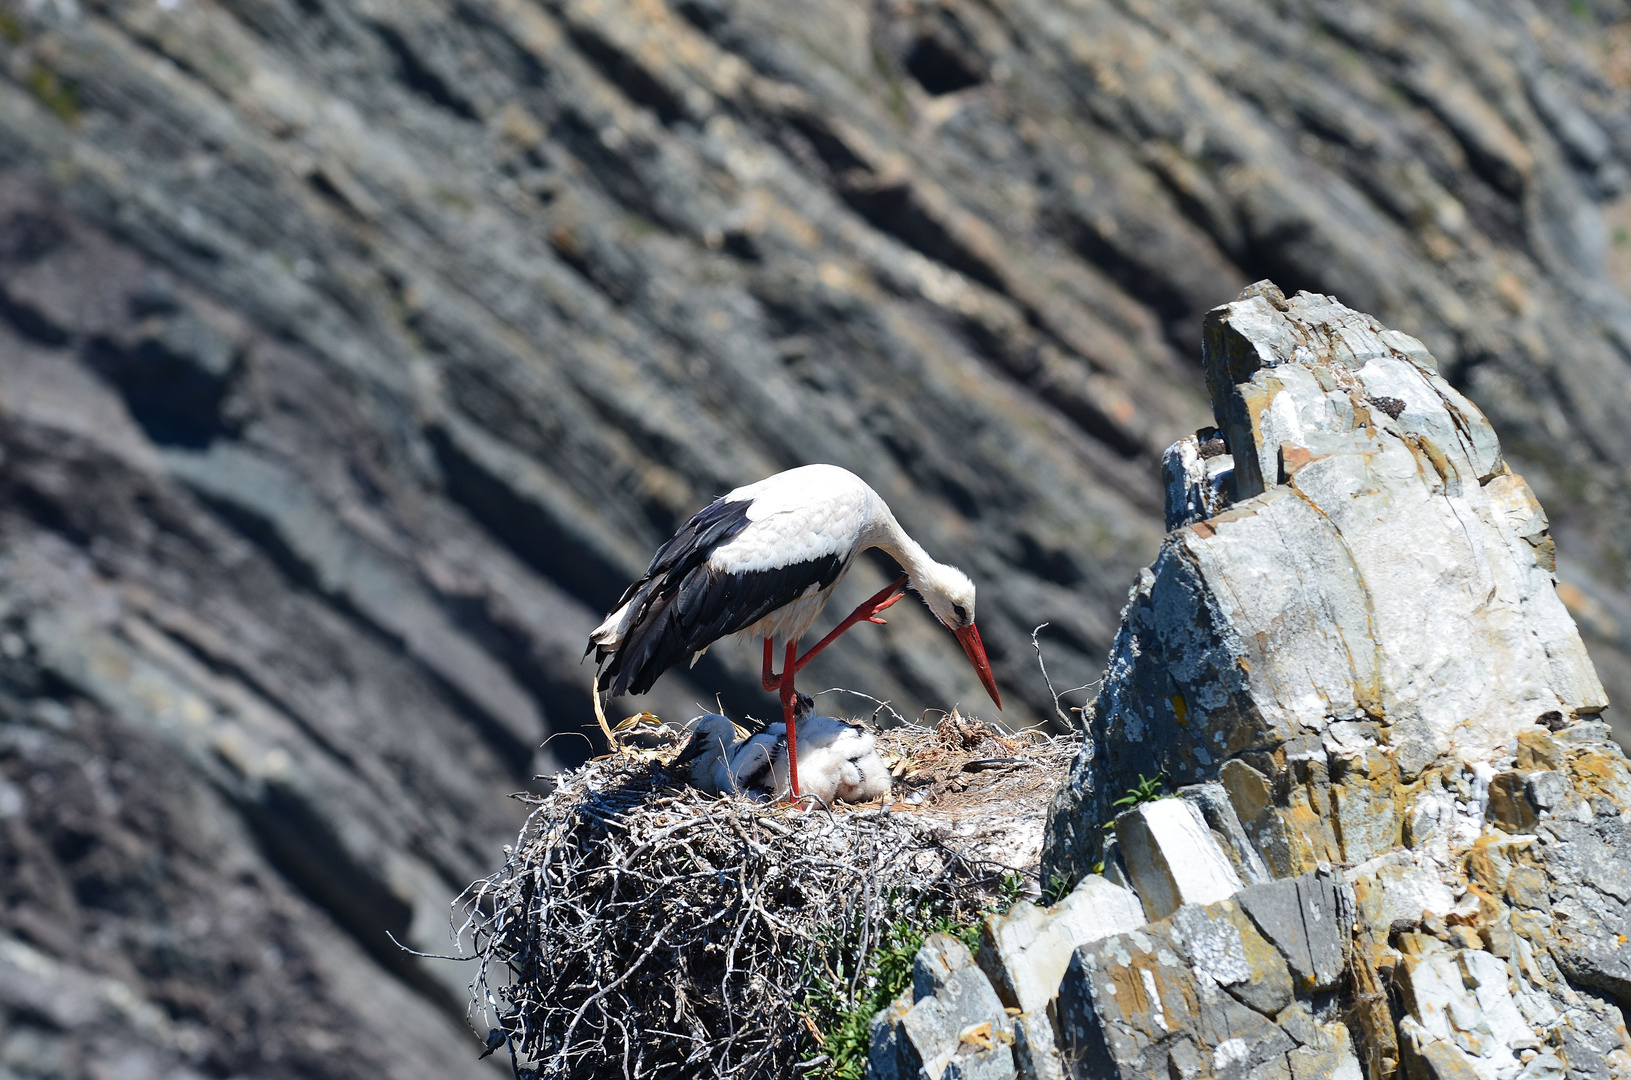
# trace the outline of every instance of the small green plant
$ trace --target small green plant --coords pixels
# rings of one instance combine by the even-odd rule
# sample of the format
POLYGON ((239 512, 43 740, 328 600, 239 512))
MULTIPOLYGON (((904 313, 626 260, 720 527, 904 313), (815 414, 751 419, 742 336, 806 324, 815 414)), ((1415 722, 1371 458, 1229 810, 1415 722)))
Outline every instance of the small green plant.
MULTIPOLYGON (((1050 907, 1062 901, 1073 890, 1073 884, 1067 879, 1061 876, 1055 875, 1050 880, 1041 895, 1043 906, 1050 907)), ((1095 872, 1099 872, 1096 867, 1095 872)))
POLYGON ((76 85, 72 81, 63 78, 46 68, 36 65, 27 73, 26 82, 33 95, 65 124, 73 124, 78 120, 80 112, 76 85))
POLYGON ((1153 777, 1147 777, 1140 773, 1137 785, 1128 789, 1123 797, 1114 801, 1111 806, 1124 809, 1130 809, 1163 797, 1161 789, 1165 780, 1165 772, 1159 772, 1153 777))
MULTIPOLYGON (((1164 771, 1158 773, 1153 777, 1147 777, 1140 773, 1137 785, 1128 789, 1123 797, 1114 801, 1111 805, 1115 808, 1110 820, 1104 823, 1103 830, 1108 833, 1114 830, 1115 825, 1114 818, 1121 812, 1166 797, 1161 790, 1165 777, 1164 771)), ((1102 872, 1101 868, 1094 872, 1102 872)))
POLYGON ((1017 872, 1006 872, 999 881, 996 900, 991 909, 994 913, 1005 914, 1024 894, 1024 877, 1017 872))
POLYGON ((469 196, 462 192, 446 186, 436 186, 432 192, 432 197, 437 203, 446 208, 467 214, 473 211, 475 207, 475 203, 469 196))
POLYGON ((908 905, 884 930, 856 978, 850 964, 862 947, 857 927, 826 944, 824 962, 816 973, 802 1009, 806 1026, 820 1049, 830 1060, 823 1075, 840 1080, 863 1080, 870 1038, 870 1019, 899 995, 910 983, 916 954, 926 939, 934 933, 951 933, 973 949, 978 944, 978 928, 934 912, 930 905, 908 905))

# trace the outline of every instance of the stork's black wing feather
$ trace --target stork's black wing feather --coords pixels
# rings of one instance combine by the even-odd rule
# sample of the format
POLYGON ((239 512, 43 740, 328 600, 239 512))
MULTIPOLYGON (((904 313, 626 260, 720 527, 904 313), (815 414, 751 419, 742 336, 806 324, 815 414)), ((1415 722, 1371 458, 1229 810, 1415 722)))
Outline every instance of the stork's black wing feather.
POLYGON ((746 514, 751 502, 718 499, 698 511, 667 541, 659 548, 644 575, 625 590, 616 607, 626 604, 649 585, 667 579, 682 579, 688 572, 704 563, 715 548, 732 538, 751 523, 746 514))
POLYGON ((645 575, 627 589, 617 606, 633 605, 627 630, 618 646, 597 652, 602 686, 616 695, 646 692, 662 672, 685 661, 720 638, 742 630, 777 609, 805 595, 812 585, 824 589, 841 574, 844 561, 840 552, 778 568, 726 574, 708 568, 710 554, 751 524, 745 514, 750 503, 719 500, 699 511, 657 553, 645 575))

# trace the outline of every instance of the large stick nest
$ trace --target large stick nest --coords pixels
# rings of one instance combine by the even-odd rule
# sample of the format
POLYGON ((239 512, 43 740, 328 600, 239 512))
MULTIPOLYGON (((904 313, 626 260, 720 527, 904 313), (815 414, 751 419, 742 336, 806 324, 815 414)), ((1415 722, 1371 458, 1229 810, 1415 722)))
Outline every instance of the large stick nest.
POLYGON ((518 1077, 660 1076, 787 1077, 819 1069, 825 1059, 803 1001, 814 981, 846 983, 850 996, 886 928, 911 911, 969 922, 1016 873, 1034 893, 1045 806, 1068 766, 1074 743, 1033 734, 1005 738, 953 713, 934 730, 909 725, 879 734, 880 749, 897 779, 891 801, 805 812, 742 798, 705 796, 665 769, 679 742, 614 754, 559 777, 555 791, 538 801, 502 869, 466 892, 463 934, 481 961, 473 1003, 493 1032, 490 1046, 508 1045, 518 1077))

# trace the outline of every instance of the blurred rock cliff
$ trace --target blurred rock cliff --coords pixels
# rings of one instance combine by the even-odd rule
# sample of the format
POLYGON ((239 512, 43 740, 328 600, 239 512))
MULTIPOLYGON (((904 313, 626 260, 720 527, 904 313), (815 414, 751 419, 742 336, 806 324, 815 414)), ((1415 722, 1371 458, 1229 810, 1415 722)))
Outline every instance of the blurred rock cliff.
MULTIPOLYGON (((1631 697, 1631 10, 1611 0, 1194 0, 12 0, 0 5, 0 1077, 478 1075, 478 1041, 461 1033, 463 968, 396 949, 446 950, 446 900, 493 864, 520 814, 503 796, 585 751, 588 669, 578 664, 586 633, 669 530, 710 497, 785 466, 827 460, 864 474, 917 537, 980 583, 979 622, 1016 724, 1053 713, 1028 641, 1039 622, 1058 686, 1097 679, 1130 587, 1163 535, 1159 454, 1210 419, 1199 363, 1201 315, 1259 277, 1331 295, 1425 341, 1551 513, 1562 589, 1612 701, 1631 697)), ((860 688, 909 712, 985 700, 949 636, 908 603, 886 629, 853 632, 812 667, 813 681, 860 688)), ((630 704, 682 718, 718 692, 733 711, 769 709, 749 654, 724 648, 630 704)), ((856 600, 888 579, 877 563, 847 583, 856 600)))

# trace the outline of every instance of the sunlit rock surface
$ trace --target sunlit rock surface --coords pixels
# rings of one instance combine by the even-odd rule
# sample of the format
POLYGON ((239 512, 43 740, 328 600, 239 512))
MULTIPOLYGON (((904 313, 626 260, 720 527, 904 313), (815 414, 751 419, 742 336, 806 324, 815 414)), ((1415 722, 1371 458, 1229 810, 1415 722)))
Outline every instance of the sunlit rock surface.
MULTIPOLYGON (((1121 894, 1100 872, 1132 886, 1150 922, 1057 948, 1049 973, 1064 968, 1050 1002, 1032 990, 1025 1014, 1048 1017, 1062 1074, 1092 1080, 1169 1077, 1522 1080, 1631 1075, 1631 1042, 1621 1007, 1631 1001, 1631 878, 1622 847, 1631 810, 1631 768, 1597 716, 1607 703, 1575 626, 1557 597, 1547 519, 1477 408, 1443 381, 1421 343, 1318 294, 1285 295, 1265 281, 1207 317, 1206 370, 1231 467, 1216 468, 1217 454, 1168 453, 1169 537, 1134 589, 1073 772, 1051 808, 1042 880, 1121 894), (1160 773, 1181 791, 1114 814, 1113 797, 1160 773), (1226 497, 1207 517, 1193 512, 1209 484, 1226 497)), ((1036 972, 1040 958, 1008 945, 1040 920, 1028 906, 988 921, 983 958, 1000 988, 1036 972)), ((1017 1063, 1037 1061, 1033 1023, 1017 1063)))
POLYGON ((1493 430, 1475 406, 1443 381, 1421 343, 1323 297, 1303 293, 1290 301, 1267 284, 1208 317, 1206 362, 1221 432, 1233 454, 1227 508, 1176 528, 1132 591, 1093 717, 1091 742, 1054 814, 1050 871, 1074 878, 1095 861, 1108 802, 1142 775, 1164 774, 1177 785, 1220 778, 1276 874, 1295 875, 1322 861, 1362 862, 1395 847, 1406 816, 1399 803, 1403 788, 1448 753, 1467 760, 1514 752, 1520 727, 1569 724, 1601 712, 1608 704, 1578 633, 1555 589, 1553 546, 1542 510, 1525 482, 1504 463, 1493 430), (1293 799, 1277 788, 1289 767, 1303 788, 1339 760, 1343 777, 1330 791, 1293 799))

